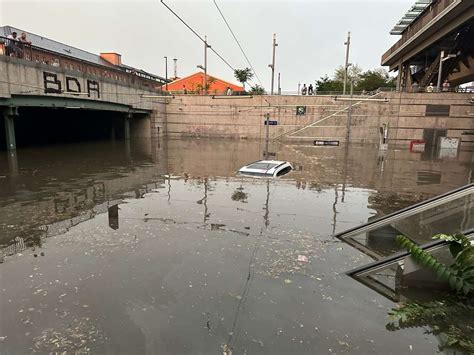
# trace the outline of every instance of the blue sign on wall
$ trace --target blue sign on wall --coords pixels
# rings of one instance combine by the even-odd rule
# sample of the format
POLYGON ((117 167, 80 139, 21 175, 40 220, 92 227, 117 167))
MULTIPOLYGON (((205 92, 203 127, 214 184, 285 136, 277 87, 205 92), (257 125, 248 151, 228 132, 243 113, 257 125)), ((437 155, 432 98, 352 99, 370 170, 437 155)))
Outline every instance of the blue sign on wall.
MULTIPOLYGON (((278 121, 274 120, 269 120, 268 123, 268 125, 277 125, 278 123, 278 121)), ((267 125, 267 121, 265 119, 264 124, 265 125, 267 125)))

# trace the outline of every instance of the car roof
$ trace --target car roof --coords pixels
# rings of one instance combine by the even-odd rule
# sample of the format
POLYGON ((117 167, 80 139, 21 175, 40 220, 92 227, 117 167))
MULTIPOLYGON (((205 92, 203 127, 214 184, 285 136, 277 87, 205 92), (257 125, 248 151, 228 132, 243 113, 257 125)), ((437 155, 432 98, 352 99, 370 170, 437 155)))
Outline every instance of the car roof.
POLYGON ((256 177, 269 177, 273 176, 276 172, 281 170, 282 168, 289 167, 291 168, 291 164, 287 161, 267 160, 261 160, 249 164, 239 169, 238 173, 244 175, 256 177), (264 165, 261 167, 255 167, 255 165, 264 165), (263 167, 266 165, 268 167, 263 167))
POLYGON ((256 161, 252 163, 248 164, 249 165, 256 163, 261 163, 278 164, 287 163, 286 161, 270 160, 259 160, 261 161, 256 161))

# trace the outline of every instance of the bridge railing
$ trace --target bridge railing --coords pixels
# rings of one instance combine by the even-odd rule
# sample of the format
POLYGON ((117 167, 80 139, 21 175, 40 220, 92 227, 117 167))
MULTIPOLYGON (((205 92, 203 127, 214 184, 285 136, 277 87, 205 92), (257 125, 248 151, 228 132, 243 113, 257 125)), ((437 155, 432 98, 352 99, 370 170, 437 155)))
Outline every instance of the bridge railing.
POLYGON ((10 56, 24 59, 31 60, 32 56, 32 45, 28 42, 20 42, 18 36, 16 40, 10 39, 9 38, 0 36, 0 55, 10 56))
POLYGON ((145 76, 139 70, 124 69, 106 66, 90 62, 70 55, 57 53, 48 49, 0 36, 0 56, 7 56, 61 68, 78 71, 90 75, 114 80, 124 82, 124 85, 137 85, 161 91, 161 86, 165 83, 145 76))

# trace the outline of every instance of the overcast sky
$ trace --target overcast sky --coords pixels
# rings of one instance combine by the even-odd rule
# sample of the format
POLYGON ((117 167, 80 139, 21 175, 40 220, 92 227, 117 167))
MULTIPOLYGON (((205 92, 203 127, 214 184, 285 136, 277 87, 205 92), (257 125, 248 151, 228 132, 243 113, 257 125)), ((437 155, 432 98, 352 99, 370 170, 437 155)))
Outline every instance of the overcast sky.
MULTIPOLYGON (((245 51, 265 87, 270 88, 271 72, 269 67, 272 57, 272 34, 277 33, 276 73, 281 72, 282 90, 296 90, 299 82, 309 84, 325 74, 332 75, 336 67, 344 63, 347 31, 352 32, 350 62, 359 64, 363 69, 379 68, 381 55, 400 37, 389 35, 389 31, 415 1, 413 0, 327 0, 287 1, 253 0, 216 0, 245 51)), ((0 0, 0 24, 13 26, 95 53, 114 51, 122 54, 123 63, 160 75, 164 75, 164 55, 169 57, 168 69, 169 77, 173 75, 172 58, 178 58, 178 76, 185 76, 197 71, 196 65, 203 64, 203 44, 158 0, 117 1, 109 0, 69 0, 55 1, 33 0, 0 0)), ((209 43, 217 51, 235 68, 245 68, 248 64, 227 28, 212 0, 165 0, 165 2, 201 35, 207 35, 209 43)), ((208 73, 234 83, 233 71, 210 51, 208 58, 208 73)))

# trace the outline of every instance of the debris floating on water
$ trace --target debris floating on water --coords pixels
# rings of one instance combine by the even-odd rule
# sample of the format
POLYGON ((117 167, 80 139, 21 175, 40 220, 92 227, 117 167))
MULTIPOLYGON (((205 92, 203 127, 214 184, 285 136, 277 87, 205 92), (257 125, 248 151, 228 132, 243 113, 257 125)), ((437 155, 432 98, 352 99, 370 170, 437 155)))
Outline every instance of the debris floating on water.
POLYGON ((298 255, 298 256, 297 260, 301 262, 308 262, 308 257, 304 255, 298 255))

